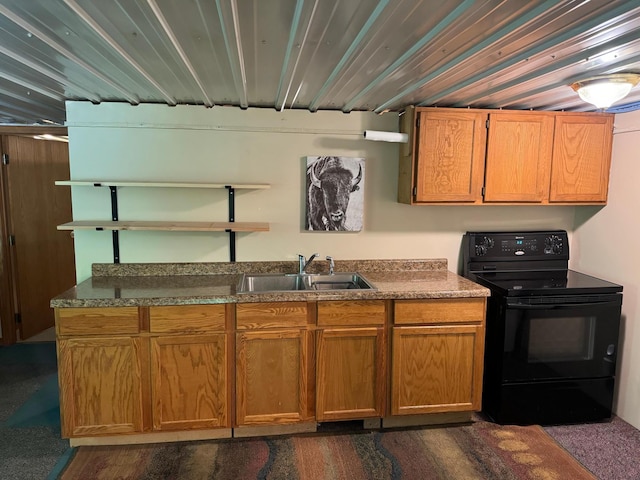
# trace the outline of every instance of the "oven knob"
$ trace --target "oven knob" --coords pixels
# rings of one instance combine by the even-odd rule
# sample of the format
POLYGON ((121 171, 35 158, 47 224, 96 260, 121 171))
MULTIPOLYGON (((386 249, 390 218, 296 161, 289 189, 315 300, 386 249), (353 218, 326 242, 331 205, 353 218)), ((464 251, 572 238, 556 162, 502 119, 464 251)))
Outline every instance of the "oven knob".
POLYGON ((544 254, 559 254, 563 251, 563 246, 561 238, 553 234, 552 236, 545 238, 545 243, 544 254))
POLYGON ((477 244, 475 247, 476 255, 478 256, 482 256, 486 254, 487 252, 487 246, 484 244, 477 244))

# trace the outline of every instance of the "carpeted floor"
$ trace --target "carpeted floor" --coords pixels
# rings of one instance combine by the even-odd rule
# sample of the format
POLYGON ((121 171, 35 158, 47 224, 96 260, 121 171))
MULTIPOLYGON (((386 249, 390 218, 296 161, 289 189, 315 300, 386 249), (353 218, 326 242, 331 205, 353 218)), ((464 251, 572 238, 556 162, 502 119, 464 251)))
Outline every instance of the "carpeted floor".
MULTIPOLYGON (((380 467, 369 478, 418 478, 422 479, 437 478, 456 480, 465 478, 451 469, 464 468, 489 459, 488 449, 498 451, 491 466, 473 478, 502 480, 525 478, 548 480, 573 479, 564 468, 557 474, 535 469, 535 450, 518 451, 518 443, 509 442, 510 438, 500 438, 500 427, 480 421, 474 423, 477 445, 469 446, 467 427, 457 427, 453 433, 440 429, 419 429, 377 432, 362 432, 352 435, 328 435, 323 448, 321 442, 312 448, 309 443, 323 436, 276 437, 268 439, 236 439, 213 442, 195 442, 157 446, 127 447, 123 449, 131 454, 140 448, 161 453, 155 466, 168 464, 169 470, 152 475, 152 469, 142 476, 125 475, 119 478, 174 479, 186 464, 179 459, 210 456, 208 466, 215 465, 216 459, 227 458, 217 468, 231 475, 210 477, 217 480, 229 478, 305 478, 295 474, 291 466, 296 452, 302 451, 316 466, 324 458, 332 458, 331 449, 348 457, 347 452, 371 453, 357 462, 347 459, 340 466, 331 465, 333 478, 356 478, 339 469, 360 468, 369 464, 380 467), (463 447, 469 452, 455 461, 436 461, 437 455, 449 455, 463 447), (427 437, 441 439, 415 458, 415 445, 425 445, 427 437), (440 471, 440 476, 427 476, 422 473, 427 461, 432 471, 440 471), (246 476, 232 476, 239 472, 253 472, 246 476), (503 446, 512 445, 513 450, 499 448, 500 441, 503 446), (405 475, 397 476, 401 466, 405 475), (524 468, 523 472, 518 473, 517 468, 524 468), (260 447, 251 451, 252 445, 260 447)), ((61 478, 93 479, 98 477, 70 477, 67 467, 72 457, 78 459, 80 449, 69 449, 67 440, 60 439, 57 370, 54 342, 0 346, 0 480, 50 480, 61 478)), ((600 480, 640 480, 640 432, 615 416, 610 422, 537 428, 539 438, 552 438, 600 480)), ((141 464, 139 460, 131 466, 129 473, 137 471, 141 464)), ((207 478, 192 472, 191 478, 207 478)), ((325 475, 306 478, 329 478, 325 475)))
POLYGON ((640 431, 619 418, 614 416, 610 421, 605 422, 576 425, 545 427, 546 431, 561 445, 601 480, 640 480, 640 431))
POLYGON ((309 480, 401 480, 473 480, 490 479, 511 480, 552 479, 595 480, 594 476, 562 448, 539 426, 521 427, 502 427, 488 422, 478 421, 466 426, 402 429, 387 431, 362 431, 346 434, 309 434, 284 437, 221 440, 136 446, 79 447, 60 480, 93 479, 148 479, 196 480, 203 479, 228 480, 282 479, 309 480))
POLYGON ((42 480, 56 477, 72 453, 68 441, 60 438, 60 425, 55 342, 25 343, 0 348, 0 478, 4 480, 42 480))

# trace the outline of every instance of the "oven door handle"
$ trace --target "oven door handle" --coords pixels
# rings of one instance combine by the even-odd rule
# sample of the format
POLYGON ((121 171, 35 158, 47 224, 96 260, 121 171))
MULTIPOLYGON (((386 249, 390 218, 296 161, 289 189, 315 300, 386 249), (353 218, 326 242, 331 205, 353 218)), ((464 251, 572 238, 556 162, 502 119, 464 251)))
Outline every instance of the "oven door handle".
POLYGON ((619 304, 614 301, 605 301, 597 302, 590 301, 588 302, 576 302, 560 303, 556 304, 552 303, 546 304, 524 304, 507 302, 507 308, 527 310, 548 310, 562 308, 569 308, 579 306, 579 307, 600 306, 616 306, 619 304))

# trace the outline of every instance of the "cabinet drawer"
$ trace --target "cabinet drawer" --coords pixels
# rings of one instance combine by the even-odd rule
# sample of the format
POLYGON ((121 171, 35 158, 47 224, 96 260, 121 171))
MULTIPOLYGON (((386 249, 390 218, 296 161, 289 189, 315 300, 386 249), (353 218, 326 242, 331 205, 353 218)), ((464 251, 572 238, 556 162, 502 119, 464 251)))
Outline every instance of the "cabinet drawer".
POLYGON ((58 335, 102 335, 125 334, 137 334, 139 331, 138 307, 118 307, 96 308, 64 308, 55 310, 56 324, 56 331, 58 335))
POLYGON ((261 328, 274 328, 303 327, 307 326, 308 321, 307 316, 307 302, 272 302, 268 303, 255 303, 237 304, 236 309, 237 330, 261 328))
POLYGON ((382 325, 385 321, 385 303, 383 300, 375 301, 324 301, 318 302, 317 313, 319 318, 317 322, 319 326, 348 326, 371 325, 382 325))
POLYGON ((434 299, 410 300, 401 300, 395 301, 394 314, 394 324, 425 324, 448 323, 483 322, 485 317, 485 304, 486 300, 483 296, 482 298, 456 298, 434 299))
POLYGON ((193 305, 171 306, 153 306, 149 308, 150 333, 186 333, 225 330, 225 304, 219 304, 217 305, 193 305))

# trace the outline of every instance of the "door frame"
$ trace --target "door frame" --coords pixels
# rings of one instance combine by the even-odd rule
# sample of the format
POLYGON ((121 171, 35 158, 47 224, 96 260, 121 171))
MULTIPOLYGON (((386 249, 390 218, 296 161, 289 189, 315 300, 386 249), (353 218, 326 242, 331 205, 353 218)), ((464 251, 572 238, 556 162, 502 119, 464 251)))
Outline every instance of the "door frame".
MULTIPOLYGON (((17 343, 17 328, 15 317, 18 312, 17 293, 16 287, 17 275, 15 268, 15 252, 11 247, 8 240, 10 233, 8 211, 8 194, 7 177, 4 164, 0 164, 0 324, 1 330, 0 343, 7 345, 17 343)), ((68 135, 67 127, 57 126, 0 126, 0 154, 6 153, 5 136, 11 135, 16 136, 28 136, 48 134, 61 136, 68 135)))

